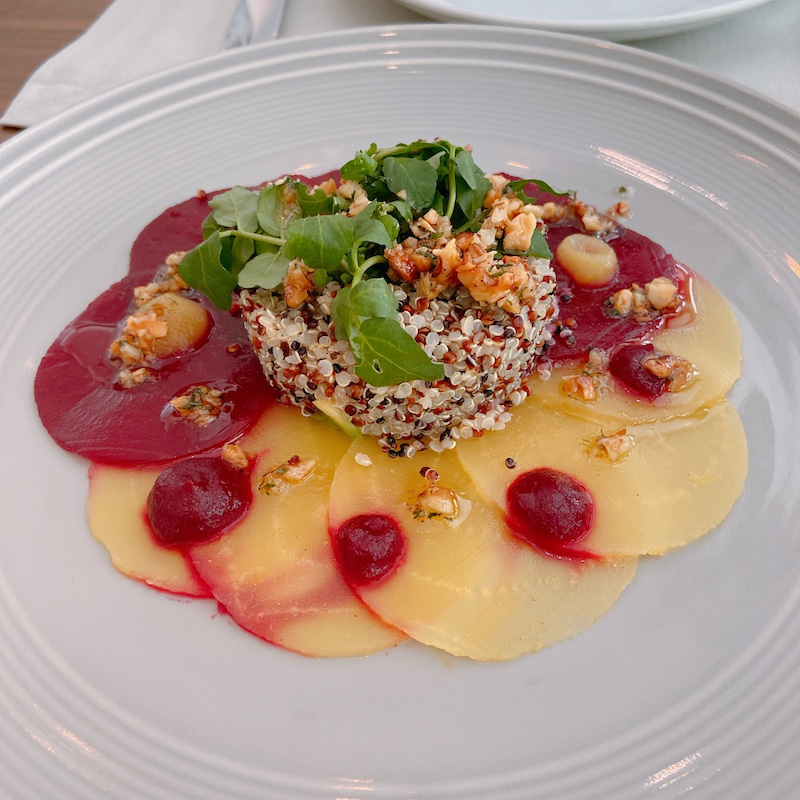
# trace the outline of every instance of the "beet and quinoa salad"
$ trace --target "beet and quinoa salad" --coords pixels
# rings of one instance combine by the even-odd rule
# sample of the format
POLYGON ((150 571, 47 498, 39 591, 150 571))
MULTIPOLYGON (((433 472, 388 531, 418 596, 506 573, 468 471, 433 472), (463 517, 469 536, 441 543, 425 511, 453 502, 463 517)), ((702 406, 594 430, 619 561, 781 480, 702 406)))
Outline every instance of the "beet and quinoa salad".
POLYGON ((547 209, 524 191, 535 186, 498 175, 486 176, 476 165, 469 150, 440 140, 364 151, 343 166, 337 180, 333 175, 310 188, 304 181, 287 177, 256 192, 240 187, 213 199, 205 243, 185 257, 180 269, 183 278, 225 306, 238 287, 237 301, 267 378, 283 398, 311 413, 322 409, 378 438, 394 454, 453 447, 457 440, 504 425, 510 408, 524 398, 524 384, 551 335, 556 282, 543 232, 547 209))
POLYGON ((702 277, 676 262, 661 245, 621 224, 630 209, 622 202, 604 212, 541 181, 482 171, 467 148, 438 139, 360 151, 339 170, 314 178, 289 175, 259 186, 199 194, 161 213, 134 242, 128 276, 105 291, 65 328, 42 359, 34 384, 41 420, 60 446, 90 460, 89 527, 122 573, 165 591, 213 599, 245 630, 290 650, 310 656, 360 656, 394 646, 406 638, 478 660, 505 660, 554 643, 586 629, 611 607, 634 576, 638 557, 665 553, 702 535, 723 521, 744 486, 748 454, 741 420, 725 396, 741 371, 741 335, 728 303, 702 277))

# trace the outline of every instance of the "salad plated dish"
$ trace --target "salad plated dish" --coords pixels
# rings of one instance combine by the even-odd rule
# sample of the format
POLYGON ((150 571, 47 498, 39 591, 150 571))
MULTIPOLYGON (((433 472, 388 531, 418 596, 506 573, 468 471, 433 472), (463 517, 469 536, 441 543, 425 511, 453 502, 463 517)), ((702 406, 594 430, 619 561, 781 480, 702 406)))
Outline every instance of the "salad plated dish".
POLYGON ((732 311, 714 289, 652 241, 630 230, 615 218, 631 214, 624 200, 605 213, 540 181, 483 172, 467 149, 439 139, 358 151, 339 171, 311 179, 287 176, 252 190, 241 186, 210 196, 205 192, 167 210, 143 230, 133 247, 130 276, 101 295, 58 336, 38 368, 34 389, 42 421, 61 447, 91 459, 89 525, 121 572, 163 590, 215 599, 241 626, 270 642, 306 655, 349 656, 374 653, 408 638, 478 660, 506 660, 583 631, 609 608, 634 575, 638 556, 664 553, 702 536, 724 519, 745 484, 747 443, 739 417, 725 397, 741 370, 741 335, 732 311), (164 258, 147 261, 159 246, 164 258))
POLYGON ((588 40, 478 25, 356 31, 235 52, 135 84, 22 135, 0 148, 2 237, 2 363, 9 402, 2 433, 15 462, 4 478, 0 551, 0 685, 3 699, 1 792, 10 796, 303 798, 352 797, 548 798, 722 796, 786 797, 800 777, 795 760, 800 638, 795 415, 800 299, 793 204, 800 175, 796 118, 784 109, 676 64, 684 89, 663 77, 660 59, 588 40), (452 87, 470 115, 455 119, 450 102, 404 117, 433 84, 452 87))

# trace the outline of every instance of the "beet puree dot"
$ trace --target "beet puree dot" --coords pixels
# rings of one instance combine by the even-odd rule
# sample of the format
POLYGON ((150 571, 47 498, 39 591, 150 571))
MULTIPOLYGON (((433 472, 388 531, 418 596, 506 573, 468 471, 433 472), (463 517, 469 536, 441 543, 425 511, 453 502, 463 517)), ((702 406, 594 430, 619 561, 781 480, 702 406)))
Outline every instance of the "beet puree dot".
POLYGON ((147 500, 147 513, 155 538, 165 546, 200 544, 212 540, 236 524, 248 511, 252 497, 249 477, 246 473, 232 468, 220 458, 208 456, 184 459, 170 465, 157 478, 147 500))
POLYGON ((594 503, 591 495, 585 486, 571 476, 550 468, 539 468, 524 473, 514 480, 507 492, 507 503, 510 527, 517 537, 544 551, 557 554, 566 547, 583 539, 591 529, 594 517, 594 503))
POLYGON ((618 348, 612 355, 609 361, 609 371, 612 376, 631 392, 652 401, 662 395, 667 389, 669 381, 665 378, 659 377, 645 367, 643 362, 650 356, 656 355, 653 344, 627 344, 618 348))
POLYGON ((358 586, 365 586, 381 581, 393 572, 404 554, 406 545, 404 535, 395 521, 385 516, 374 514, 366 514, 352 517, 344 522, 333 534, 333 541, 343 575, 348 583, 358 586))

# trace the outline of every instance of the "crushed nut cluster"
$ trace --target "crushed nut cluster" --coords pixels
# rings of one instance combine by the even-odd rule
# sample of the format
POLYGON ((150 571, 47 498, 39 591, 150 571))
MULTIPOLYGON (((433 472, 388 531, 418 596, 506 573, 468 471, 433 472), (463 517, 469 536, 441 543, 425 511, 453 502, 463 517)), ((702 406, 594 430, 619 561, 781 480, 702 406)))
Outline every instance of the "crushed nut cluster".
POLYGON ((156 297, 168 293, 174 293, 187 290, 188 286, 178 273, 178 268, 185 254, 185 251, 177 251, 168 255, 163 268, 156 280, 148 284, 134 288, 134 301, 137 307, 141 307, 156 297))
POLYGON ((593 443, 591 449, 599 456, 613 462, 617 462, 622 460, 628 456, 632 450, 634 445, 634 438, 624 428, 610 435, 601 434, 593 443))
POLYGON ((610 392, 610 377, 607 370, 608 362, 608 354, 602 348, 590 348, 588 353, 587 360, 582 373, 578 375, 568 376, 562 379, 560 386, 561 392, 570 398, 584 402, 592 403, 598 400, 600 396, 610 392))
POLYGON ((148 284, 134 287, 134 303, 139 311, 128 315, 118 337, 111 344, 109 348, 112 357, 121 361, 123 366, 118 375, 118 383, 123 388, 131 388, 149 380, 152 376, 148 366, 155 358, 154 350, 156 341, 168 335, 168 324, 162 317, 158 306, 148 306, 155 298, 162 295, 184 291, 189 288, 178 273, 178 267, 184 255, 184 251, 178 251, 168 255, 164 266, 156 280, 148 284))
MULTIPOLYGON (((479 231, 455 234, 448 218, 431 209, 423 216, 413 221, 410 227, 412 235, 386 252, 390 278, 397 283, 410 284, 420 296, 432 301, 454 287, 465 286, 475 301, 497 306, 514 315, 537 301, 542 273, 549 269, 549 260, 527 258, 520 255, 500 254, 494 249, 499 243, 507 251, 524 253, 530 249, 535 230, 542 227, 545 210, 543 206, 527 204, 506 190, 510 181, 501 175, 489 175, 493 187, 483 201, 488 214, 479 231)), ((293 261, 282 285, 289 308, 300 308, 314 289, 310 271, 300 261, 293 261)), ((347 213, 352 216, 363 210, 369 201, 363 189, 356 183, 345 181, 336 190, 351 203, 347 213)), ((332 186, 320 187, 331 192, 332 186)))
POLYGON ((274 495, 285 494, 292 486, 300 484, 309 478, 314 470, 316 462, 312 459, 303 459, 298 455, 294 455, 287 460, 263 474, 259 481, 258 488, 261 493, 267 495, 274 495))
POLYGON ((622 289, 616 292, 608 299, 607 304, 611 312, 617 316, 625 318, 631 318, 637 321, 647 321, 668 312, 675 311, 680 301, 678 288, 672 280, 664 276, 658 276, 642 287, 635 283, 629 288, 622 289))
POLYGON ((676 355, 664 353, 655 353, 642 361, 642 366, 656 377, 667 381, 667 392, 678 392, 687 388, 698 374, 691 361, 676 355))
POLYGON ((205 427, 218 419, 224 407, 224 398, 221 390, 204 385, 197 385, 190 388, 183 394, 174 397, 168 402, 172 409, 180 418, 199 427, 205 427))
POLYGON ((426 481, 426 485, 408 504, 414 518, 454 520, 459 513, 459 501, 457 493, 453 489, 438 484, 439 476, 437 471, 429 467, 423 467, 419 472, 426 481))

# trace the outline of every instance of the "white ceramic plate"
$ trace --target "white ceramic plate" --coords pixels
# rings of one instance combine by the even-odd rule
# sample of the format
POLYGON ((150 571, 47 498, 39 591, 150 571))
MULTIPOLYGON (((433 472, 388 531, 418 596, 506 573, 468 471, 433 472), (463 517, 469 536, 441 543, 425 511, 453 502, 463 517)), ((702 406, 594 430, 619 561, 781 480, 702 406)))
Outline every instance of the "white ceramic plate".
POLYGON ((627 41, 671 34, 693 29, 765 3, 770 0, 601 0, 564 0, 554 2, 550 0, 398 0, 401 4, 436 19, 489 24, 516 25, 543 30, 601 37, 614 41, 627 41))
POLYGON ((676 64, 612 45, 558 35, 472 26, 424 26, 342 33, 230 53, 121 90, 12 139, 0 149, 0 370, 4 378, 1 422, 4 462, 0 498, 0 796, 9 798, 311 800, 338 797, 562 800, 670 798, 788 798, 800 783, 800 482, 797 416, 800 387, 800 230, 796 221, 800 175, 800 120, 782 108, 676 64), (483 168, 540 176, 604 207, 622 184, 633 190, 634 226, 714 281, 734 304, 744 332, 746 369, 732 396, 745 423, 751 447, 749 483, 729 519, 706 539, 662 559, 645 560, 617 606, 584 636, 507 664, 465 663, 410 644, 363 660, 310 660, 284 652, 240 631, 209 602, 188 602, 149 590, 116 574, 85 526, 86 463, 59 450, 39 425, 31 394, 34 370, 53 337, 99 291, 124 273, 130 241, 151 217, 197 190, 256 182, 290 170, 317 173, 341 163, 361 146, 435 136, 471 144, 483 168))

